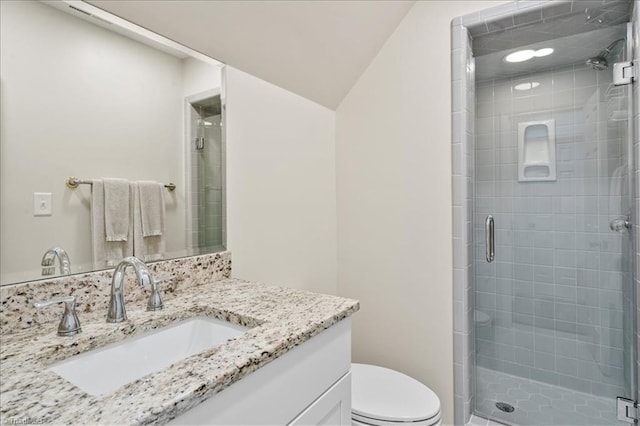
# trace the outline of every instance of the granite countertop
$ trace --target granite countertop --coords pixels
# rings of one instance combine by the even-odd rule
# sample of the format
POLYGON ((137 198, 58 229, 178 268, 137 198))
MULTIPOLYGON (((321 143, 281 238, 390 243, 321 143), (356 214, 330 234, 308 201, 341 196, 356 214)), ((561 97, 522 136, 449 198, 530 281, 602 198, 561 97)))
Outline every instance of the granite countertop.
POLYGON ((127 303, 128 321, 117 324, 106 324, 104 315, 86 318, 79 312, 83 332, 73 337, 65 338, 56 336, 57 322, 31 328, 2 337, 0 348, 0 384, 1 402, 0 413, 4 423, 22 424, 29 423, 81 424, 93 423, 114 424, 163 424, 215 394, 358 310, 360 305, 355 300, 285 288, 275 287, 234 279, 226 279, 177 291, 172 299, 165 301, 165 310, 147 313, 141 303, 127 303), (225 343, 175 363, 165 370, 151 374, 124 386, 112 393, 100 396, 89 395, 56 374, 45 370, 49 365, 77 354, 191 317, 204 315, 251 327, 247 332, 225 343))

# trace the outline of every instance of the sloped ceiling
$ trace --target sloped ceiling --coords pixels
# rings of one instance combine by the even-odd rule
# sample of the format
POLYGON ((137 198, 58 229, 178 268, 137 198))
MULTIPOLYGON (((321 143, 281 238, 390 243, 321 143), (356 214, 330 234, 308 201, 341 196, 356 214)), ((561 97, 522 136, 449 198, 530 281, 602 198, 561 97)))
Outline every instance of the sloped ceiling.
POLYGON ((312 100, 331 109, 335 109, 412 6, 415 1, 364 1, 249 1, 131 0, 127 1, 91 0, 91 4, 181 43, 232 66, 312 100))

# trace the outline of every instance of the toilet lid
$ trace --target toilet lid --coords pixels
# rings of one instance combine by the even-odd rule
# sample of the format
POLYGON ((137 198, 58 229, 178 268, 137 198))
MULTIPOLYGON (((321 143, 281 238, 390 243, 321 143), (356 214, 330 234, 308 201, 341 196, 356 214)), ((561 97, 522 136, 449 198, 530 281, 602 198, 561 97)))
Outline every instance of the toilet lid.
POLYGON ((440 401, 436 394, 426 386, 413 378, 396 371, 377 366, 353 363, 351 367, 352 387, 352 412, 356 415, 374 419, 398 422, 419 422, 438 416, 440 411, 440 401))

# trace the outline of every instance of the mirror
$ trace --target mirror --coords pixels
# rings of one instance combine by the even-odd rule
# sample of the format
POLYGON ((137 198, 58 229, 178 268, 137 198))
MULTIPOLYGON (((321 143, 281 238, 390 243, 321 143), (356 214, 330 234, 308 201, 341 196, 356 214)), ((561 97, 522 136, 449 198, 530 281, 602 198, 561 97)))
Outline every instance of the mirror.
POLYGON ((145 253, 146 260, 164 259, 225 250, 225 166, 223 64, 85 3, 74 1, 50 2, 0 2, 0 41, 1 45, 0 94, 1 251, 0 285, 50 277, 62 273, 57 260, 63 257, 60 251, 43 258, 48 249, 56 247, 64 250, 69 258, 71 274, 107 268, 118 261, 105 256, 95 238, 102 231, 110 232, 109 217, 128 227, 123 241, 105 243, 126 245, 153 240, 150 235, 163 243, 145 253), (143 229, 152 221, 162 228, 147 235, 143 229), (64 184, 72 176, 81 182, 74 188, 64 184), (127 179, 125 186, 111 182, 110 178, 127 179), (102 219, 98 213, 100 200, 104 201, 102 219), (142 226, 132 217, 140 213, 142 226), (155 181, 153 185, 138 182, 155 181))

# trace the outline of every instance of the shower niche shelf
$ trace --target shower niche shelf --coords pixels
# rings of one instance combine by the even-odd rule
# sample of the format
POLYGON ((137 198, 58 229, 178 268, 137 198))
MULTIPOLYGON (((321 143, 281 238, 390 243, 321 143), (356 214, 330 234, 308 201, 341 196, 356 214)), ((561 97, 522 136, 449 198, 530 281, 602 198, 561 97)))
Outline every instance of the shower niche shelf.
POLYGON ((548 181, 556 181, 555 128, 555 120, 544 120, 518 123, 518 181, 523 182, 548 181))

